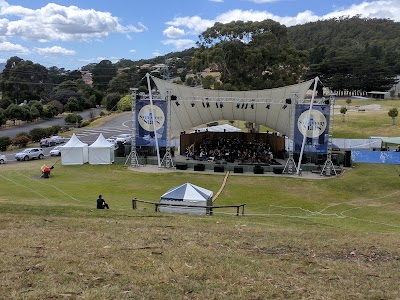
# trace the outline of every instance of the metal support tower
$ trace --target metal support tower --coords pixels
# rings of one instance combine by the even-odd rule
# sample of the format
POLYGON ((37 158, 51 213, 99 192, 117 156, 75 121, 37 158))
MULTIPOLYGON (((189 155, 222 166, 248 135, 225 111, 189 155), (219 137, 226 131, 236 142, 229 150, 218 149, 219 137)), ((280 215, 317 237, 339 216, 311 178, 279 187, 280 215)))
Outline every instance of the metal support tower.
POLYGON ((332 161, 332 149, 333 141, 332 134, 333 136, 334 118, 334 105, 335 99, 334 95, 330 95, 329 100, 330 108, 329 129, 328 136, 327 155, 327 159, 323 167, 320 175, 330 176, 335 175, 336 177, 337 173, 332 161))
POLYGON ((126 165, 130 158, 130 166, 131 168, 140 167, 139 163, 136 148, 136 102, 137 88, 131 88, 132 108, 132 124, 131 145, 131 151, 129 155, 125 164, 126 165))
POLYGON ((163 157, 160 165, 163 167, 169 168, 174 167, 174 165, 171 154, 171 91, 168 90, 166 93, 167 109, 167 117, 166 121, 167 125, 166 130, 166 151, 164 157, 163 157))
POLYGON ((294 159, 293 155, 294 147, 294 142, 295 120, 295 115, 296 105, 298 101, 298 95, 294 92, 291 96, 290 114, 289 121, 289 134, 288 138, 290 143, 292 143, 292 145, 289 149, 289 156, 284 168, 283 173, 292 174, 297 173, 297 168, 294 159))

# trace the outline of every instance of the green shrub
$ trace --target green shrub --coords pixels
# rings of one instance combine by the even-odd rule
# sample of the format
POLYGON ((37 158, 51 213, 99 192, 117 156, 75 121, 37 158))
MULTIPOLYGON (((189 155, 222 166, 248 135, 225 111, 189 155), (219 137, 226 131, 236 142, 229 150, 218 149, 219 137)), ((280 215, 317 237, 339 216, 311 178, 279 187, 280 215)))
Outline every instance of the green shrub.
POLYGON ((47 130, 44 128, 33 128, 29 133, 30 136, 32 141, 34 142, 38 142, 42 139, 48 136, 47 134, 47 130))
POLYGON ((12 145, 17 146, 20 148, 25 147, 26 147, 29 142, 30 142, 30 138, 28 136, 20 135, 13 139, 12 140, 12 145))
POLYGON ((8 146, 12 144, 12 140, 9 137, 3 136, 1 137, 0 138, 0 150, 2 151, 6 151, 8 146))
POLYGON ((90 125, 91 122, 88 120, 84 120, 86 121, 82 121, 79 126, 80 127, 85 127, 89 125, 90 125))
POLYGON ((76 124, 76 123, 80 124, 83 118, 79 115, 71 113, 72 114, 68 114, 65 118, 65 123, 70 124, 76 124))

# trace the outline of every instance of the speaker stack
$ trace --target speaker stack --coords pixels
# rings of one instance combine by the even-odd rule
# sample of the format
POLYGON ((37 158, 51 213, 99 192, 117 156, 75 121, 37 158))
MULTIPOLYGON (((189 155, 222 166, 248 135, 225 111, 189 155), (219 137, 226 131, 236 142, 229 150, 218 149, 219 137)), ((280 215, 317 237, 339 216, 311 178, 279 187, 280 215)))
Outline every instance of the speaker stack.
POLYGON ((224 171, 224 166, 222 165, 215 165, 214 168, 214 172, 224 172, 225 170, 224 171))
POLYGON ((194 171, 205 171, 205 165, 203 164, 198 164, 194 165, 194 171))

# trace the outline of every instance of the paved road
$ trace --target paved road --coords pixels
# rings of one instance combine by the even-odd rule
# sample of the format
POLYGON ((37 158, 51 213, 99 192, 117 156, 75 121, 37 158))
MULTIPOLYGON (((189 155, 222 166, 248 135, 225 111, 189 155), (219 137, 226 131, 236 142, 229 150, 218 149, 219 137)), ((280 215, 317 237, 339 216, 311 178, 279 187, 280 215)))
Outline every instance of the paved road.
MULTIPOLYGON (((55 118, 47 120, 43 120, 36 122, 32 123, 24 124, 20 126, 5 128, 0 128, 0 136, 7 136, 13 139, 18 133, 23 132, 28 132, 34 128, 47 128, 56 125, 64 126, 65 122, 64 120, 65 116, 58 116, 55 118)), ((83 120, 89 120, 92 116, 97 117, 100 113, 102 109, 100 108, 94 108, 92 109, 76 113, 83 117, 83 120)))
MULTIPOLYGON (((131 133, 131 124, 132 124, 130 112, 125 112, 106 122, 102 125, 94 128, 83 128, 76 134, 82 142, 86 143, 90 145, 97 139, 100 133, 106 138, 114 137, 122 133, 131 133)), ((19 150, 15 150, 2 153, 6 155, 7 163, 27 163, 22 161, 19 162, 15 160, 15 153, 20 151, 19 150)), ((44 121, 39 124, 29 124, 29 127, 32 126, 31 128, 40 127, 49 127, 55 124, 51 124, 49 123, 55 120, 50 120, 48 121, 44 121)), ((49 153, 53 146, 48 148, 43 148, 45 160, 50 158, 49 153)), ((28 131, 32 129, 27 129, 28 126, 24 126, 24 130, 22 127, 18 127, 17 133, 23 131, 28 131)), ((88 120, 89 119, 90 111, 85 111, 88 120)), ((10 128, 9 130, 5 130, 5 132, 13 132, 10 128)), ((0 131, 0 135, 4 136, 3 131, 0 131)), ((64 122, 64 118, 60 121, 64 122)))

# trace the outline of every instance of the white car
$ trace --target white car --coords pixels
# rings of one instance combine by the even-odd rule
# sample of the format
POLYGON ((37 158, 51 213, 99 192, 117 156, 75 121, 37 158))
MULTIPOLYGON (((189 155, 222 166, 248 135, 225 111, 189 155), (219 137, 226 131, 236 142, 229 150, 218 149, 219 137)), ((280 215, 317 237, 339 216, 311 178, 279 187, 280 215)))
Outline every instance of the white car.
POLYGON ((22 151, 15 154, 15 159, 19 161, 22 160, 27 161, 33 159, 43 159, 44 157, 43 149, 39 148, 26 148, 26 149, 22 151))
POLYGON ((121 142, 121 143, 125 143, 131 140, 131 135, 129 134, 120 134, 120 136, 119 134, 115 140, 116 143, 121 142))
POLYGON ((0 154, 0 164, 4 164, 6 161, 6 156, 2 154, 0 154))
POLYGON ((61 146, 57 146, 55 147, 49 152, 50 156, 61 156, 61 146))

